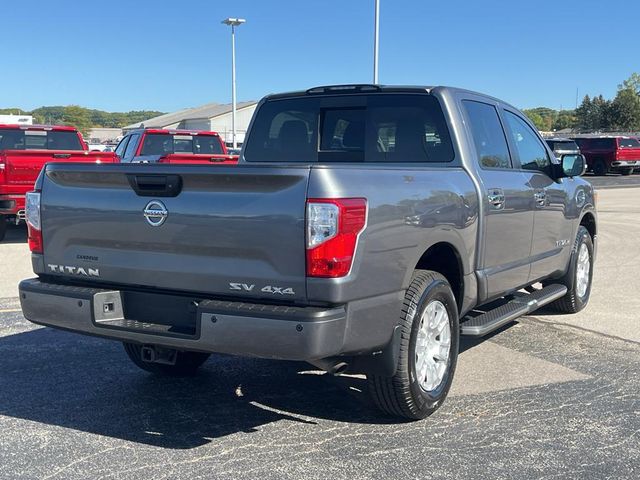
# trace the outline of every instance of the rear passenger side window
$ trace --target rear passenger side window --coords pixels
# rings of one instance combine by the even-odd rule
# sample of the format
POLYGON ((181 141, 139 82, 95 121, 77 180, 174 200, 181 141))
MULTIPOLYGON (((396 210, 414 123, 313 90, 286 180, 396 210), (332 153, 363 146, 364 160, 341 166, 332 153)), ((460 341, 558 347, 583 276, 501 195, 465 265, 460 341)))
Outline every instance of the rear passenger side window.
POLYGON ((550 161, 546 150, 541 141, 525 121, 516 115, 508 111, 505 111, 505 119, 518 155, 522 169, 527 170, 532 170, 547 171, 550 165, 550 161))
POLYGON ((474 101, 464 100, 463 104, 469 120, 475 146, 479 160, 481 166, 485 168, 511 168, 510 157, 505 135, 495 107, 491 105, 474 101))

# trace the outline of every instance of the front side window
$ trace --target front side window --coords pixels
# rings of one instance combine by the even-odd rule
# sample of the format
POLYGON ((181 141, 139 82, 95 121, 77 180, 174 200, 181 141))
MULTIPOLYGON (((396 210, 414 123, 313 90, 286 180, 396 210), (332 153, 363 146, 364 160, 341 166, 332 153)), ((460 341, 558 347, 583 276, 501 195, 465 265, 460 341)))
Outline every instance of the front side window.
POLYGON ((137 145, 138 140, 140 136, 139 134, 133 134, 130 139, 125 151, 125 154, 123 158, 132 159, 135 154, 135 152, 137 145))
POLYGON ((130 137, 129 136, 125 136, 119 143, 116 148, 115 151, 116 155, 118 155, 121 159, 124 155, 125 149, 126 149, 127 143, 130 137))
POLYGON ((485 168, 511 168, 511 162, 505 134, 500 121, 497 110, 494 106, 476 101, 464 100, 463 104, 468 117, 478 158, 481 166, 485 168))
POLYGON ((453 147, 440 105, 434 97, 423 95, 391 94, 375 94, 338 97, 308 97, 268 101, 258 110, 244 152, 244 159, 249 162, 398 162, 451 162, 454 157, 453 147))
POLYGON ((547 171, 550 166, 550 161, 545 148, 541 141, 525 121, 518 116, 508 111, 505 111, 505 120, 518 156, 520 163, 522 169, 529 170, 547 171))

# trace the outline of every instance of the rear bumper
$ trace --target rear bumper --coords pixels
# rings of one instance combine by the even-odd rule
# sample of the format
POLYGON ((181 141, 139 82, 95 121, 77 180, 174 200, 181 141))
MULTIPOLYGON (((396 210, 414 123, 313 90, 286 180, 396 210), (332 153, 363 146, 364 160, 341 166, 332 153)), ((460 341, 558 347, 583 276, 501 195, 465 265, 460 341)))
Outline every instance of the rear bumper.
POLYGON ((312 360, 334 356, 342 352, 347 328, 346 307, 323 308, 265 305, 215 300, 198 300, 183 296, 164 294, 147 294, 118 290, 78 287, 46 282, 38 279, 29 279, 21 282, 19 286, 22 309, 25 317, 34 323, 101 337, 144 344, 153 344, 177 349, 291 360, 312 360), (125 318, 135 312, 147 318, 125 318), (150 322, 157 317, 159 323, 150 322))
POLYGON ((617 160, 619 161, 614 161, 611 163, 611 167, 615 169, 623 168, 640 167, 640 160, 617 160))
POLYGON ((0 194, 0 214, 5 215, 16 215, 20 212, 24 212, 25 206, 25 195, 21 194, 0 194))

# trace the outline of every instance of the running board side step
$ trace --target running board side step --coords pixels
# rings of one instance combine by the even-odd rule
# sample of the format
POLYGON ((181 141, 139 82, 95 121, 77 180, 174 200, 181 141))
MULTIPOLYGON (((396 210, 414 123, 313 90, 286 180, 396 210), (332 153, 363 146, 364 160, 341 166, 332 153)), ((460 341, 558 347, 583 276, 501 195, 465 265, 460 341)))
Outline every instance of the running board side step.
POLYGON ((543 306, 563 296, 567 293, 567 287, 559 284, 552 284, 528 294, 522 294, 510 301, 494 309, 475 317, 469 317, 461 323, 460 330, 461 335, 479 337, 484 336, 496 330, 519 317, 530 313, 543 306))

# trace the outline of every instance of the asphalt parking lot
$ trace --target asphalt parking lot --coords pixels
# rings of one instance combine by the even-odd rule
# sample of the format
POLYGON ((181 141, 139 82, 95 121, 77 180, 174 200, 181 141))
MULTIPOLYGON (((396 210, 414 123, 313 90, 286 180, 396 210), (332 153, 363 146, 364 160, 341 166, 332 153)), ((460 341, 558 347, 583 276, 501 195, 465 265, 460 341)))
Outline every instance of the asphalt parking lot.
MULTIPOLYGON (((591 303, 587 310, 572 316, 556 316, 545 310, 524 318, 483 341, 464 342, 452 393, 441 410, 425 421, 406 423, 383 417, 369 404, 364 381, 358 377, 322 375, 303 364, 213 356, 199 375, 189 379, 157 378, 144 373, 130 363, 120 344, 31 325, 21 316, 15 283, 30 274, 24 228, 12 228, 0 252, 0 478, 16 479, 121 478, 287 478, 292 479, 439 478, 625 478, 640 478, 640 304, 637 273, 640 262, 640 188, 609 188, 610 177, 593 180, 599 187, 599 246, 591 303)), ((640 183, 640 177, 616 177, 618 183, 640 183)))

